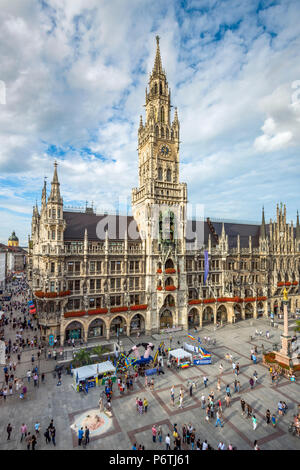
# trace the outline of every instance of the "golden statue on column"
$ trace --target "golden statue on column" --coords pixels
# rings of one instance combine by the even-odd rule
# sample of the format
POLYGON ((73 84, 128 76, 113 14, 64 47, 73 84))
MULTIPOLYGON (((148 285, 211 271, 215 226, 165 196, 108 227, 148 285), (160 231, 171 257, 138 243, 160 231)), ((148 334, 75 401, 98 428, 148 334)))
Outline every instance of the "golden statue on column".
POLYGON ((283 301, 286 302, 288 301, 287 290, 288 289, 284 288, 283 293, 283 301))

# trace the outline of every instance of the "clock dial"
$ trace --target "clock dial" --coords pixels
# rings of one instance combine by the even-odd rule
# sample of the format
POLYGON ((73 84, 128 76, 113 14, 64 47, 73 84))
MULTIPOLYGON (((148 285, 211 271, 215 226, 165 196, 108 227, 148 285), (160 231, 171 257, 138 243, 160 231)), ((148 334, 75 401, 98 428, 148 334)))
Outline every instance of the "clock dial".
POLYGON ((162 145, 160 149, 160 151, 161 155, 168 156, 170 155, 170 150, 168 146, 166 145, 162 145))

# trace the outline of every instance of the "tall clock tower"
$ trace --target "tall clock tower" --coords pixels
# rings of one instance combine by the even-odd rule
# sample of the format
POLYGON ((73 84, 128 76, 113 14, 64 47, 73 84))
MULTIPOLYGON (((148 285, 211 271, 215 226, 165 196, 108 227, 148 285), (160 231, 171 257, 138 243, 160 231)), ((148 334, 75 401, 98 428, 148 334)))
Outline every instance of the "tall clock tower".
POLYGON ((184 326, 188 324, 182 308, 186 301, 186 284, 184 270, 187 188, 185 183, 179 183, 179 135, 180 127, 176 108, 171 122, 171 95, 165 73, 162 67, 158 35, 156 39, 157 45, 154 65, 146 91, 145 102, 146 116, 144 125, 141 115, 138 133, 139 187, 132 190, 132 204, 133 214, 138 226, 141 236, 145 239, 146 259, 146 288, 148 300, 148 317, 146 321, 146 330, 149 323, 155 329, 160 330, 160 318, 167 296, 173 304, 169 322, 174 326, 184 326), (164 278, 165 269, 174 269, 175 273, 173 277, 164 278), (173 289, 172 295, 168 292, 173 289), (167 285, 174 282, 173 286, 167 285), (159 280, 157 274, 161 274, 159 280))

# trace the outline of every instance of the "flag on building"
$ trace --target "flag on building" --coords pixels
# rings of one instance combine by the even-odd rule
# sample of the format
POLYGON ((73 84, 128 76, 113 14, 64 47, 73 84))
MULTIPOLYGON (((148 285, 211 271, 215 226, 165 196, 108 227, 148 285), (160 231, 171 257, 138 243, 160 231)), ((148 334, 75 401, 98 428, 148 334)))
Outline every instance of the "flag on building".
POLYGON ((206 249, 204 252, 204 284, 206 284, 206 282, 209 272, 209 263, 208 252, 206 249))

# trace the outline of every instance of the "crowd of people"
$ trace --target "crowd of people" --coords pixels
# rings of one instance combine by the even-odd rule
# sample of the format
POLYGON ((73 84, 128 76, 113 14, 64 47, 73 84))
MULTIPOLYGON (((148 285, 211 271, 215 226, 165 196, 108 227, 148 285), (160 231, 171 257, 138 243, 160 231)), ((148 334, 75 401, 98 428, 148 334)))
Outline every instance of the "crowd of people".
MULTIPOLYGON (((39 369, 39 364, 44 348, 41 343, 40 336, 36 321, 33 316, 29 313, 28 304, 28 286, 24 276, 16 279, 12 276, 8 280, 7 291, 6 293, 10 300, 2 301, 1 308, 3 312, 1 320, 1 340, 5 342, 5 357, 6 363, 3 368, 3 379, 0 389, 0 397, 5 403, 8 397, 13 397, 23 400, 27 399, 27 392, 32 383, 35 388, 41 383, 45 383, 45 373, 41 373, 39 369), (25 363, 31 364, 25 373, 24 368, 25 363), (25 356, 29 356, 26 361, 25 356)), ((35 450, 40 434, 40 423, 36 422, 31 431, 26 424, 22 423, 20 430, 21 435, 20 442, 25 442, 27 450, 35 450)), ((56 430, 52 420, 44 433, 46 443, 52 442, 55 447, 56 443, 55 438, 56 430)), ((11 436, 16 430, 14 424, 8 423, 6 428, 7 436, 7 441, 11 441, 11 436)))
MULTIPOLYGON (((27 397, 28 387, 35 387, 45 382, 45 374, 40 371, 39 367, 41 355, 47 355, 41 342, 39 331, 36 322, 28 310, 28 286, 24 278, 10 282, 11 300, 4 302, 1 306, 4 313, 1 320, 1 334, 5 344, 6 363, 3 369, 3 383, 0 387, 0 397, 5 401, 8 396, 14 395, 23 400, 27 397), (26 353, 29 366, 26 372, 22 371, 25 363, 22 359, 26 353)), ((224 415, 225 409, 232 407, 232 395, 240 401, 242 416, 251 423, 254 432, 258 425, 258 420, 250 403, 246 403, 241 393, 250 391, 258 384, 258 372, 254 370, 247 384, 241 385, 239 378, 240 370, 240 363, 234 360, 230 353, 224 356, 232 365, 233 378, 225 386, 220 384, 224 369, 222 361, 219 366, 219 373, 215 384, 210 384, 207 376, 203 375, 203 389, 199 396, 205 425, 211 423, 216 427, 223 427, 227 424, 224 415), (212 386, 216 385, 216 394, 212 386)), ((172 432, 165 432, 163 426, 154 424, 151 429, 152 442, 160 445, 167 450, 179 450, 183 449, 198 450, 209 450, 213 449, 206 438, 197 431, 197 425, 190 423, 180 426, 175 423, 172 432)), ((145 392, 154 390, 154 377, 148 377, 144 371, 125 372, 118 376, 116 387, 121 395, 132 392, 137 389, 141 392, 141 383, 135 384, 143 376, 145 392)), ((189 382, 187 389, 181 385, 178 394, 175 393, 175 384, 170 388, 170 402, 172 407, 183 409, 186 405, 186 394, 193 396, 195 389, 201 387, 195 382, 189 382)), ((27 425, 23 422, 20 428, 21 435, 20 442, 25 442, 27 450, 35 450, 40 437, 40 423, 36 422, 33 429, 28 429, 27 425)), ((268 408, 265 413, 265 420, 267 424, 276 427, 278 420, 287 413, 288 407, 284 401, 278 401, 277 410, 270 411, 268 408)), ((149 411, 149 402, 146 396, 140 393, 135 399, 137 416, 146 415, 149 411)), ((56 445, 56 430, 52 420, 44 432, 45 443, 56 445)), ((86 447, 90 440, 90 430, 86 427, 78 429, 78 445, 86 447)), ((111 404, 113 396, 113 380, 108 380, 105 387, 105 402, 106 408, 111 410, 111 404)), ((220 441, 216 448, 220 450, 236 450, 234 443, 220 441)), ((300 409, 294 417, 293 422, 297 435, 300 435, 300 409)), ((272 384, 276 382, 280 375, 271 365, 269 370, 272 384)), ((9 422, 6 429, 8 441, 17 426, 9 422)), ((57 359, 56 342, 48 355, 49 359, 57 359)), ((132 450, 145 450, 144 443, 134 443, 132 450)), ((250 354, 252 364, 256 364, 252 357, 258 354, 256 346, 251 349, 250 354)), ((167 360, 167 367, 177 368, 176 360, 167 360)), ((168 356, 168 350, 163 348, 158 352, 163 358, 168 356)), ((258 443, 254 440, 253 449, 259 450, 258 443)), ((210 343, 210 338, 205 338, 206 343, 210 343)), ((162 371, 162 362, 157 369, 162 371)), ((269 331, 265 336, 269 339, 269 331)))

